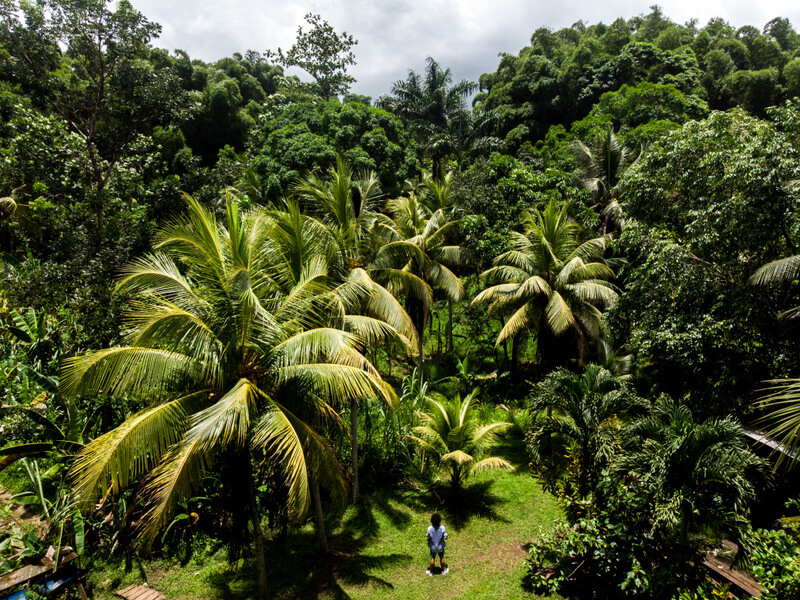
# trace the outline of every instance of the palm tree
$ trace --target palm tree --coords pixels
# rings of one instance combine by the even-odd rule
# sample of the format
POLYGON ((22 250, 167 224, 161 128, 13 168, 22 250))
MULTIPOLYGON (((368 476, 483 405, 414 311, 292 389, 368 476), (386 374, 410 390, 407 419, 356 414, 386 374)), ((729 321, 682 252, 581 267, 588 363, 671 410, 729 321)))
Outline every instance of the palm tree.
MULTIPOLYGON (((358 297, 348 305, 348 326, 367 339, 373 346, 390 341, 398 341, 406 348, 416 341, 417 332, 407 312, 389 290, 374 279, 375 271, 371 264, 382 243, 376 227, 379 222, 386 222, 387 218, 377 212, 380 190, 378 178, 375 172, 353 175, 349 165, 341 156, 337 156, 336 165, 328 170, 328 178, 322 178, 311 172, 295 184, 294 195, 316 215, 326 227, 334 246, 336 262, 344 291, 355 283, 359 289, 366 288, 370 293, 358 297)), ((350 416, 351 457, 353 474, 351 489, 352 502, 357 502, 359 493, 358 476, 358 400, 351 397, 350 416)), ((401 270, 384 268, 377 271, 383 281, 393 282, 394 287, 402 287, 411 274, 401 270)))
POLYGON ((427 66, 422 76, 410 69, 407 79, 395 82, 392 87, 392 96, 379 99, 379 105, 393 112, 408 122, 423 155, 429 156, 432 161, 432 171, 435 178, 443 179, 443 161, 457 148, 461 138, 467 139, 471 121, 464 101, 477 87, 476 83, 465 79, 451 86, 452 74, 449 68, 444 69, 430 56, 426 58, 427 66))
POLYGON ((602 317, 601 309, 613 303, 618 295, 610 281, 615 275, 603 258, 607 240, 604 236, 581 242, 582 227, 569 217, 567 204, 559 207, 552 200, 541 214, 538 210, 523 213, 521 219, 524 233, 511 232, 513 249, 495 258, 493 267, 483 273, 480 278, 492 285, 477 295, 472 304, 488 304, 490 312, 511 314, 496 340, 496 346, 514 338, 514 355, 521 337, 529 331, 535 332, 540 354, 546 362, 555 362, 547 355, 557 340, 570 333, 578 350, 579 360, 583 363, 590 341, 599 337, 602 317))
POLYGON ((452 188, 453 176, 453 171, 449 171, 440 178, 436 179, 430 171, 424 171, 420 183, 419 190, 418 190, 421 202, 426 206, 428 210, 432 213, 442 208, 448 216, 452 216, 454 204, 450 194, 452 188))
POLYGON ((630 156, 630 150, 619 142, 612 128, 610 126, 596 133, 589 146, 580 141, 573 143, 572 150, 578 163, 579 177, 582 186, 592 191, 596 203, 603 219, 600 232, 602 236, 607 233, 610 225, 615 225, 621 230, 624 226, 621 208, 618 201, 619 185, 625 172, 633 163, 630 156))
POLYGON ((285 474, 291 508, 300 516, 314 503, 321 545, 326 546, 318 487, 326 486, 335 500, 347 497, 343 471, 329 442, 316 428, 342 425, 334 406, 353 397, 374 396, 391 400, 394 394, 358 350, 363 339, 334 325, 345 317, 341 303, 329 286, 322 228, 290 205, 283 213, 259 211, 242 215, 228 202, 225 225, 217 223, 211 213, 189 197, 189 214, 160 231, 155 253, 131 263, 124 271, 117 289, 133 295, 128 346, 101 350, 64 361, 60 386, 65 396, 128 393, 152 403, 116 428, 86 445, 72 467, 75 492, 88 505, 109 492, 116 494, 147 473, 143 494, 149 503, 137 533, 146 546, 166 524, 177 503, 191 494, 211 465, 226 458, 226 473, 238 469, 239 476, 227 480, 239 487, 233 497, 248 499, 258 562, 261 597, 268 595, 262 535, 253 482, 252 452, 265 452, 285 474))
POLYGON ((624 452, 620 454, 616 464, 617 471, 647 493, 654 508, 654 527, 671 532, 677 532, 680 543, 686 543, 689 533, 705 526, 713 526, 739 535, 746 524, 747 505, 757 496, 753 478, 763 470, 764 462, 749 450, 741 425, 730 418, 716 418, 700 423, 694 421, 689 408, 667 397, 661 397, 655 402, 649 415, 635 421, 625 431, 624 452))
POLYGON ((462 399, 459 393, 451 399, 428 399, 428 412, 420 413, 421 425, 412 429, 416 435, 411 437, 425 453, 435 458, 439 464, 449 470, 450 481, 454 496, 459 491, 463 480, 470 475, 489 469, 514 470, 513 466, 503 458, 485 455, 490 452, 498 440, 498 435, 510 428, 511 424, 507 422, 480 423, 476 407, 478 390, 476 389, 462 399))
POLYGON ((420 381, 423 373, 423 353, 424 329, 429 317, 433 300, 432 289, 441 290, 450 301, 459 301, 463 295, 463 283, 449 268, 466 264, 470 259, 470 253, 461 246, 445 244, 456 229, 459 222, 450 220, 443 208, 431 213, 413 192, 407 196, 390 200, 387 207, 392 216, 392 221, 383 226, 387 240, 378 253, 374 263, 376 267, 399 269, 410 276, 404 281, 392 282, 392 287, 407 296, 407 309, 417 329, 418 365, 420 381))
POLYGON ((557 438, 559 448, 566 447, 565 462, 551 472, 543 471, 551 487, 564 484, 567 495, 571 495, 574 478, 578 498, 583 499, 595 489, 601 472, 609 463, 618 445, 622 418, 644 405, 643 401, 630 392, 623 381, 599 365, 589 364, 581 375, 562 368, 549 374, 537 387, 529 409, 534 414, 546 411, 546 416, 536 420, 532 427, 529 446, 535 461, 541 465, 553 466, 553 435, 557 438))
MULTIPOLYGON (((766 428, 769 436, 779 440, 785 451, 778 454, 776 468, 789 458, 789 466, 793 467, 797 461, 797 449, 800 445, 800 379, 779 379, 768 382, 771 386, 757 402, 756 407, 764 412, 759 423, 766 428)), ((796 280, 800 274, 800 255, 794 255, 762 265, 750 278, 748 282, 754 285, 766 285, 778 282, 790 282, 796 280)), ((794 319, 800 316, 800 307, 794 307, 780 313, 779 318, 794 319)))
MULTIPOLYGON (((800 255, 794 255, 781 259, 775 260, 760 267, 750 278, 749 283, 753 285, 767 285, 780 282, 791 282, 797 279, 800 275, 800 255)), ((795 307, 779 314, 780 318, 791 319, 800 316, 800 307, 795 307)))
MULTIPOLYGON (((434 178, 432 172, 424 172, 420 188, 420 200, 431 213, 441 209, 448 218, 452 218, 455 207, 451 193, 453 178, 453 171, 449 171, 440 179, 434 178)), ((448 305, 447 348, 448 353, 453 353, 453 299, 448 296, 447 301, 448 305)))

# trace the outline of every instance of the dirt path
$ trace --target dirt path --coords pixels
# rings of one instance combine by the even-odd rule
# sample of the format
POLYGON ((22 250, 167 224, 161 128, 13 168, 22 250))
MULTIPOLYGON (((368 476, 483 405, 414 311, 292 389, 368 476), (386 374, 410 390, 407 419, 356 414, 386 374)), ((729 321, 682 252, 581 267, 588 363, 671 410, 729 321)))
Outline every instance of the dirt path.
POLYGON ((15 503, 12 499, 12 494, 0 487, 0 505, 4 509, 0 514, 0 531, 8 531, 15 525, 21 529, 28 528, 32 526, 36 528, 40 534, 45 529, 46 525, 38 515, 30 511, 25 507, 15 503))

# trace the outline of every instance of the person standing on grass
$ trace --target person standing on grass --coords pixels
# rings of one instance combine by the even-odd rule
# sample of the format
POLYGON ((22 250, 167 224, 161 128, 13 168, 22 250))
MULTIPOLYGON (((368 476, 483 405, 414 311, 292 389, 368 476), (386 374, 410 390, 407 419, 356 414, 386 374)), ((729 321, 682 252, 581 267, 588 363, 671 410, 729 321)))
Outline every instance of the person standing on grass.
POLYGON ((441 523, 441 517, 438 513, 434 513, 431 517, 431 524, 427 530, 427 541, 430 552, 430 562, 429 573, 432 573, 435 565, 435 557, 438 553, 441 569, 443 573, 447 570, 447 566, 443 558, 446 541, 448 535, 445 528, 441 523))

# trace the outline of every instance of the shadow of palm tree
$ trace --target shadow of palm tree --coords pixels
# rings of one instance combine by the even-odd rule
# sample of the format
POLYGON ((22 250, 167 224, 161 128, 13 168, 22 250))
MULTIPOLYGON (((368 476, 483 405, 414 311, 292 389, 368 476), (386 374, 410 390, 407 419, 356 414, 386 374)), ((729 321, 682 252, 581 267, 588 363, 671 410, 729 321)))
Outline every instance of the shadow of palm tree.
MULTIPOLYGON (((310 530, 292 534, 286 542, 268 542, 266 550, 269 588, 274 598, 331 598, 342 600, 350 598, 342 585, 371 586, 393 590, 393 584, 371 573, 390 566, 410 562, 413 558, 407 554, 366 555, 360 554, 371 540, 379 534, 379 527, 375 512, 380 511, 398 528, 407 528, 412 518, 391 504, 387 498, 378 495, 364 498, 335 534, 329 537, 330 554, 320 555, 316 537, 310 530)), ((257 576, 254 564, 248 563, 236 573, 218 573, 211 576, 208 581, 220 591, 220 597, 233 600, 250 600, 258 597, 257 576)))
POLYGON ((345 531, 360 534, 360 541, 367 542, 378 535, 379 527, 375 512, 384 514, 396 529, 404 530, 410 526, 411 518, 407 513, 393 506, 392 501, 396 502, 383 494, 377 493, 366 497, 362 497, 350 515, 342 524, 345 531))
POLYGON ((432 484, 422 487, 410 487, 406 492, 404 498, 418 507, 421 511, 438 512, 442 513, 443 519, 455 531, 460 531, 475 517, 504 522, 510 522, 506 518, 500 515, 496 508, 509 501, 491 491, 495 480, 486 480, 469 483, 455 493, 448 484, 432 484))
POLYGON ((460 531, 475 517, 507 523, 511 521, 497 513, 497 507, 508 502, 505 498, 491 492, 491 488, 494 484, 494 480, 484 480, 486 481, 475 482, 463 487, 459 491, 454 493, 452 489, 447 488, 447 503, 451 526, 456 531, 460 531))

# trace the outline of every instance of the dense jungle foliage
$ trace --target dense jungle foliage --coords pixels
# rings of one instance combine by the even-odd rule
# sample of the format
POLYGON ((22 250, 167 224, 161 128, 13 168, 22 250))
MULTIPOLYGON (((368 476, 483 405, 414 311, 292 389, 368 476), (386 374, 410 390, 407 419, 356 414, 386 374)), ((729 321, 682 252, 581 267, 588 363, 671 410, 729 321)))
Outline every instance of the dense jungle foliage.
MULTIPOLYGON (((504 490, 526 490, 514 517, 544 526, 536 537, 509 523, 512 548, 529 550, 523 571, 488 596, 691 600, 739 592, 705 577, 703 557, 736 544, 738 568, 753 575, 767 599, 800 599, 800 537, 795 466, 800 424, 800 346, 796 320, 800 288, 800 36, 786 18, 737 27, 723 20, 675 24, 658 8, 627 20, 534 31, 528 45, 476 81, 458 80, 433 58, 375 99, 349 93, 356 40, 311 13, 288 51, 249 51, 208 63, 157 47, 160 28, 126 0, 0 0, 0 404, 0 575, 41 557, 49 545, 73 547, 93 569, 170 559, 173 570, 222 551, 247 585, 232 598, 294 597, 280 562, 301 546, 310 521, 327 572, 314 597, 346 597, 339 580, 359 591, 372 576, 347 576, 360 559, 350 528, 378 526, 366 507, 391 499, 462 525, 488 505, 495 476, 504 490), (304 68, 312 82, 283 74, 289 65, 304 68), (780 453, 751 441, 771 434, 780 453)), ((401 529, 399 510, 385 527, 401 529)))

